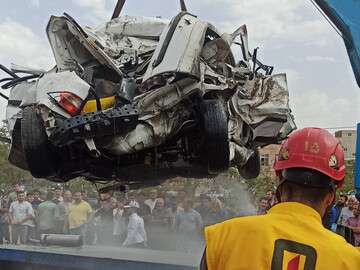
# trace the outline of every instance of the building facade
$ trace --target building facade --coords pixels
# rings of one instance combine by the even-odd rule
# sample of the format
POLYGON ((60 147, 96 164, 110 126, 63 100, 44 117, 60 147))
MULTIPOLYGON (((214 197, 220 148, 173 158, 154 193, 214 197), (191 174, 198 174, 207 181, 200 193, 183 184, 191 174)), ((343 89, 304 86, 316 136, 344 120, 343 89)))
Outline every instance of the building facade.
POLYGON ((356 151, 356 139, 357 137, 356 130, 340 130, 336 132, 335 133, 335 137, 339 139, 343 148, 345 156, 345 160, 353 160, 355 159, 356 151))
POLYGON ((273 173, 274 171, 273 167, 275 160, 276 157, 279 152, 280 148, 280 145, 269 145, 265 147, 260 149, 260 160, 262 173, 273 173))

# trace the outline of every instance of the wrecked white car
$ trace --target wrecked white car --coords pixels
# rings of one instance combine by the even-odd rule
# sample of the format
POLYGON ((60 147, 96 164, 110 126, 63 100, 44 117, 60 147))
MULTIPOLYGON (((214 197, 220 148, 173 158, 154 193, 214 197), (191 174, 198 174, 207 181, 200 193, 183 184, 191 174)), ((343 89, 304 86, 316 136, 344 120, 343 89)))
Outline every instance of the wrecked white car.
POLYGON ((155 18, 124 16, 114 18, 98 29, 82 28, 67 13, 60 17, 52 16, 47 27, 47 33, 57 65, 50 71, 32 70, 16 66, 11 69, 1 68, 11 77, 1 80, 3 89, 11 88, 7 109, 7 119, 12 141, 9 159, 12 164, 30 171, 34 177, 63 182, 82 175, 91 181, 102 180, 115 180, 152 185, 170 177, 183 176, 195 178, 210 177, 227 170, 229 166, 236 166, 244 178, 253 178, 259 174, 260 166, 258 147, 281 142, 295 127, 288 101, 288 92, 285 74, 272 75, 273 68, 262 64, 257 58, 257 49, 250 53, 248 48, 246 26, 239 27, 233 34, 222 33, 211 24, 183 10, 171 21, 155 18), (236 59, 235 54, 242 55, 241 59, 236 59), (20 73, 28 74, 21 78, 20 73))

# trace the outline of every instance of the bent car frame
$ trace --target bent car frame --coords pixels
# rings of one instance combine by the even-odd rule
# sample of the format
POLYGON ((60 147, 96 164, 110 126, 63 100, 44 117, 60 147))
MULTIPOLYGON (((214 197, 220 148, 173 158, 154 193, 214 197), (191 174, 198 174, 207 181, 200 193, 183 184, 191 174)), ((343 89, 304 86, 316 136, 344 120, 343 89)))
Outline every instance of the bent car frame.
POLYGON ((36 70, 15 66, 10 69, 0 66, 10 77, 1 80, 3 89, 11 88, 7 109, 7 119, 12 141, 9 159, 12 164, 30 171, 34 177, 63 182, 79 176, 85 177, 91 181, 104 180, 114 180, 145 185, 152 185, 174 176, 185 176, 195 178, 211 177, 227 170, 229 166, 236 166, 244 178, 254 178, 259 174, 260 164, 258 148, 282 141, 295 127, 289 106, 289 97, 285 73, 272 75, 273 67, 262 64, 258 59, 258 51, 249 52, 247 30, 245 24, 230 34, 221 32, 211 24, 186 11, 185 5, 182 1, 182 11, 170 21, 162 19, 133 16, 118 16, 119 10, 115 11, 112 19, 99 28, 82 27, 68 14, 51 17, 47 27, 47 34, 57 65, 49 71, 36 70), (234 57, 241 54, 240 60, 234 57))

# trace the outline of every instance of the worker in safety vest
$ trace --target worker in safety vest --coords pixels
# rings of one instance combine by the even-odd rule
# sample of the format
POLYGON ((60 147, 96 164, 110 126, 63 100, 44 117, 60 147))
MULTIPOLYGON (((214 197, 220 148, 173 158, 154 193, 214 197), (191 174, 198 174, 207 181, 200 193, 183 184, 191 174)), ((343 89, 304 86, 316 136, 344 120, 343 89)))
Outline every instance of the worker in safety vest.
POLYGON ((237 218, 205 228, 206 247, 200 269, 219 270, 235 269, 248 270, 350 270, 360 269, 360 251, 349 244, 340 236, 324 228, 322 224, 322 219, 334 203, 336 190, 342 186, 345 175, 344 153, 338 140, 331 134, 324 130, 317 128, 305 128, 290 135, 288 139, 284 141, 274 166, 279 182, 277 193, 278 204, 272 207, 266 215, 237 218))

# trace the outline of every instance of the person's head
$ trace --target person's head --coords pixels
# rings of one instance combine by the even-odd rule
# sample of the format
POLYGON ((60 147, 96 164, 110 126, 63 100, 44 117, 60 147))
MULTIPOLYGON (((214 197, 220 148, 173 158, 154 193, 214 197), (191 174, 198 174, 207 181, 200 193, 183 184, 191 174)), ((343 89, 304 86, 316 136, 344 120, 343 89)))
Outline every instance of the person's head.
POLYGON ((338 200, 337 205, 341 206, 345 206, 347 202, 348 198, 346 195, 340 195, 338 200))
POLYGON ((105 201, 110 200, 113 194, 112 192, 108 191, 100 191, 99 194, 99 200, 101 201, 105 201))
POLYGON ((318 211, 321 216, 324 216, 327 211, 335 201, 335 193, 337 189, 341 187, 345 177, 345 168, 344 153, 339 141, 331 134, 325 130, 317 128, 305 128, 290 135, 288 139, 283 142, 279 154, 276 159, 274 166, 275 171, 279 179, 279 184, 277 190, 277 196, 280 202, 298 202, 309 206, 318 211))
POLYGON ((186 212, 192 209, 193 205, 193 201, 190 199, 185 199, 183 202, 183 207, 185 212, 186 212))
POLYGON ((26 195, 26 201, 29 201, 27 202, 32 203, 34 200, 34 196, 32 192, 28 192, 26 195))
POLYGON ((112 207, 112 201, 111 203, 112 193, 109 191, 100 191, 99 194, 99 201, 100 205, 102 208, 106 208, 108 209, 112 207))
POLYGON ((347 203, 347 207, 351 210, 353 210, 354 204, 356 204, 356 199, 353 197, 349 197, 347 203))
POLYGON ((137 198, 134 192, 130 192, 127 194, 128 202, 134 201, 137 201, 137 198))
POLYGON ((110 199, 111 203, 111 208, 113 209, 117 208, 117 199, 113 197, 110 199))
POLYGON ((35 200, 39 200, 40 198, 40 191, 38 190, 34 190, 33 192, 33 196, 35 200))
POLYGON ((22 187, 21 183, 18 182, 17 184, 16 182, 14 188, 16 193, 20 192, 21 190, 22 192, 22 187))
POLYGON ((21 190, 17 192, 17 199, 20 203, 25 201, 26 197, 25 191, 21 191, 21 190))
POLYGON ((269 202, 267 198, 267 196, 264 196, 266 197, 262 197, 259 201, 259 205, 258 203, 259 209, 260 210, 261 210, 265 211, 269 209, 269 202))
POLYGON ((181 202, 185 200, 187 196, 186 192, 184 190, 180 190, 178 193, 178 200, 181 202))
POLYGON ((54 198, 54 193, 50 191, 48 192, 47 192, 45 200, 48 201, 52 201, 54 198))
POLYGON ((151 200, 156 200, 158 196, 158 194, 157 190, 153 189, 152 191, 151 189, 149 196, 151 200))
POLYGON ((125 212, 126 215, 130 215, 134 213, 137 213, 140 207, 138 203, 135 201, 130 201, 132 202, 128 202, 130 203, 124 206, 125 212))
POLYGON ((216 213, 221 211, 222 207, 221 202, 217 199, 215 199, 211 201, 211 210, 216 213))
POLYGON ((267 199, 269 201, 273 199, 273 195, 274 195, 273 191, 269 190, 270 191, 267 191, 264 197, 266 198, 264 199, 267 199))
POLYGON ((67 202, 71 202, 72 200, 72 194, 70 190, 65 190, 63 196, 64 201, 67 202))
POLYGON ((62 190, 61 187, 56 187, 54 190, 54 197, 57 199, 61 198, 62 194, 62 190))
POLYGON ((81 194, 82 192, 82 199, 86 201, 87 199, 88 201, 88 195, 86 191, 82 191, 81 194))
POLYGON ((356 219, 360 214, 360 209, 359 204, 354 204, 353 207, 353 214, 356 219))
POLYGON ((165 206, 165 202, 163 198, 158 198, 155 204, 155 209, 163 209, 165 206))
POLYGON ((120 199, 120 197, 117 201, 117 208, 122 209, 124 209, 125 203, 124 199, 120 199))
POLYGON ((82 193, 79 191, 75 191, 73 194, 73 198, 75 203, 80 203, 82 200, 82 193))
POLYGON ((136 202, 137 201, 140 203, 144 203, 145 199, 146 201, 146 196, 144 192, 139 192, 141 193, 138 193, 136 202))
POLYGON ((211 199, 208 195, 204 194, 201 194, 200 197, 200 202, 202 206, 206 208, 210 208, 211 206, 211 199))

